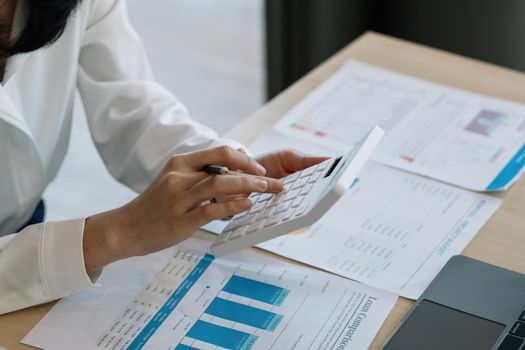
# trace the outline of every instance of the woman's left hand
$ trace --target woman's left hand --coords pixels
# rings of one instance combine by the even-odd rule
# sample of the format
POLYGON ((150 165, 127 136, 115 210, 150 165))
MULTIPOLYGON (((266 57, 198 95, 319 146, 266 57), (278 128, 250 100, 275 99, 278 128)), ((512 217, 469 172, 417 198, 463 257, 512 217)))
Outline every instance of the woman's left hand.
MULTIPOLYGON (((310 166, 314 165, 330 158, 331 157, 311 156, 305 155, 296 151, 285 149, 258 156, 255 160, 264 167, 266 173, 263 175, 271 178, 279 179, 295 172, 300 171, 310 166)), ((222 202, 238 198, 246 197, 246 194, 239 194, 237 195, 227 195, 219 196, 214 199, 218 202, 222 202)), ((246 154, 245 150, 241 148, 237 150, 245 154, 246 154)))
POLYGON ((257 157, 255 160, 267 170, 265 176, 278 179, 286 176, 326 160, 331 157, 310 156, 291 150, 281 150, 257 157))

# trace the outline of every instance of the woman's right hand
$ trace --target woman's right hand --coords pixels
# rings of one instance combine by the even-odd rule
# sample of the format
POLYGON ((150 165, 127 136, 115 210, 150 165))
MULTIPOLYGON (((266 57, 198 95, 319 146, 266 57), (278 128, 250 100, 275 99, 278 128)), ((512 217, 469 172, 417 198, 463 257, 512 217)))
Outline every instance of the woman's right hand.
POLYGON ((131 256, 148 254, 174 245, 190 237, 201 226, 213 220, 233 215, 250 209, 252 202, 243 196, 228 196, 258 192, 267 192, 276 193, 282 191, 282 184, 279 180, 264 177, 266 170, 252 158, 241 152, 225 146, 173 156, 158 176, 146 190, 131 202, 120 208, 92 216, 86 219, 84 234, 84 254, 86 269, 91 277, 95 278, 108 263, 131 256), (238 170, 244 173, 239 175, 210 175, 202 171, 203 167, 208 164, 213 164, 225 166, 232 170, 238 170), (218 203, 208 202, 218 196, 231 199, 218 203))

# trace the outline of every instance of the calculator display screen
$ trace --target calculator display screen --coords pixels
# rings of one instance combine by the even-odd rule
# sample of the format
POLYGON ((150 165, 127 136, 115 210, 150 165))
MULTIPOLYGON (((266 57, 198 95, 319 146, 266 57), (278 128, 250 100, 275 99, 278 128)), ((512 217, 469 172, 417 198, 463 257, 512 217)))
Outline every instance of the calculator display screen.
POLYGON ((342 157, 336 158, 332 165, 328 171, 325 176, 325 178, 330 176, 333 172, 339 163, 341 161, 342 157))

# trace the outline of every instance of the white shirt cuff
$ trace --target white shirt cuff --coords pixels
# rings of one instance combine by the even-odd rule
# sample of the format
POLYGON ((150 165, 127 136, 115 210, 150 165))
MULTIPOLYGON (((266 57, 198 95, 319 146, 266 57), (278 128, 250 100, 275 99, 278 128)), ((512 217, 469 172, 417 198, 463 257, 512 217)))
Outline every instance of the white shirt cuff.
POLYGON ((65 221, 55 222, 46 222, 42 236, 42 266, 42 276, 47 287, 53 298, 60 298, 79 290, 96 286, 91 280, 87 273, 85 266, 83 250, 83 237, 85 218, 65 221))

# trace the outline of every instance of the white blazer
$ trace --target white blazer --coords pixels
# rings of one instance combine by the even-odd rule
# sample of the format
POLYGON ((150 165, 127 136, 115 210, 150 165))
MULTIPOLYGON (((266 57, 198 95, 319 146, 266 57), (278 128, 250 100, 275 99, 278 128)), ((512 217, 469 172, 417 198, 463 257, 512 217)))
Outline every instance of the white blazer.
MULTIPOLYGON (((47 185, 55 176, 65 156, 69 139, 75 93, 78 89, 83 102, 92 136, 97 148, 110 172, 119 181, 140 192, 152 181, 170 155, 227 143, 236 146, 233 142, 219 139, 213 131, 191 119, 183 105, 169 92, 153 81, 141 41, 130 25, 123 0, 83 0, 81 6, 73 14, 64 33, 55 44, 31 53, 16 55, 8 60, 4 82, 0 90, 0 236, 12 233, 29 219, 47 185)), ((85 270, 82 247, 84 218, 61 222, 49 222, 28 227, 16 235, 0 252, 0 314, 62 297, 81 289, 94 286, 85 270)), ((21 12, 18 7, 15 23, 20 22, 21 12)))

